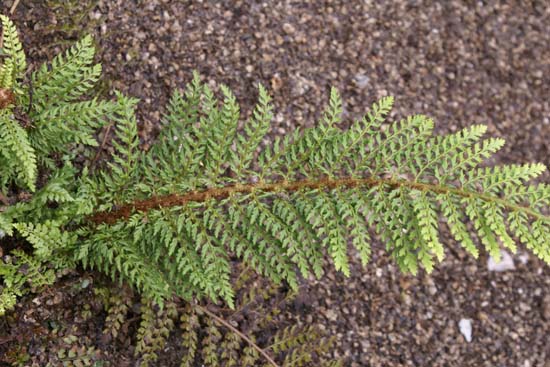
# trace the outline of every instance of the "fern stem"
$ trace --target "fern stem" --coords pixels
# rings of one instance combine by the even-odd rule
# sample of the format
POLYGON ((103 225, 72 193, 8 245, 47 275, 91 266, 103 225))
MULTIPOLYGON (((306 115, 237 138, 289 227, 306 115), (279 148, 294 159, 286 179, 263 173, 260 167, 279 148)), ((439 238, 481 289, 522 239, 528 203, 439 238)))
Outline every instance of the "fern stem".
POLYGON ((208 309, 197 304, 193 305, 219 323, 228 328, 261 354, 271 365, 275 367, 279 367, 279 365, 261 348, 249 338, 229 323, 222 318, 216 315, 210 311, 208 309))
POLYGON ((108 139, 110 131, 114 124, 110 123, 104 130, 104 136, 101 143, 100 147, 97 149, 96 153, 89 166, 93 169, 98 159, 104 149, 108 139))
POLYGON ((238 194, 250 194, 256 192, 278 192, 282 191, 293 192, 305 189, 333 189, 341 187, 350 188, 364 186, 368 187, 387 186, 392 189, 405 188, 440 194, 451 194, 466 198, 478 199, 487 202, 493 202, 512 211, 521 211, 535 219, 550 220, 550 218, 526 206, 519 205, 498 197, 456 187, 402 180, 370 177, 362 178, 342 177, 340 178, 325 178, 313 180, 307 179, 293 181, 281 180, 270 183, 259 182, 261 183, 239 184, 190 192, 183 194, 173 194, 162 196, 155 196, 143 200, 139 200, 116 207, 114 210, 98 212, 88 217, 89 221, 94 224, 113 224, 121 219, 128 219, 133 212, 146 212, 150 210, 176 206, 182 206, 190 202, 203 202, 213 199, 220 200, 238 194))

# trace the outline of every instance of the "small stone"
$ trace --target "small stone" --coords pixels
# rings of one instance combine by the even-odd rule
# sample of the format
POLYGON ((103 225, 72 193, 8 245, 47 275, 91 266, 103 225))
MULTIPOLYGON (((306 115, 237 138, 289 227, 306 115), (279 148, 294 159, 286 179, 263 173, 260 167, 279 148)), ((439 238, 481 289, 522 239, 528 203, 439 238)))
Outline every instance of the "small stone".
POLYGON ((176 19, 172 25, 171 27, 171 31, 176 34, 179 34, 182 30, 183 29, 180 23, 179 24, 179 20, 176 19))
POLYGON ((432 278, 427 278, 426 283, 427 290, 428 292, 431 296, 435 296, 438 291, 438 290, 432 278))
POLYGON ((336 312, 331 309, 327 309, 325 313, 326 318, 331 321, 336 321, 337 317, 337 316, 336 312))
POLYGON ((275 41, 278 46, 281 46, 284 42, 284 38, 279 35, 276 35, 275 37, 275 41))
POLYGON ((489 257, 487 265, 489 271, 502 272, 510 270, 515 270, 515 265, 512 257, 507 251, 501 250, 501 259, 497 263, 493 257, 489 257))
POLYGON ((529 254, 527 253, 523 253, 518 256, 518 257, 520 261, 523 265, 526 265, 528 263, 529 259, 529 254))
POLYGON ((283 84, 283 82, 279 75, 280 74, 275 74, 271 79, 271 87, 273 91, 277 91, 280 90, 283 84))
POLYGON ((356 74, 354 78, 356 85, 361 89, 363 89, 367 87, 369 83, 370 79, 367 75, 361 74, 356 74))
POLYGON ((289 23, 284 23, 282 27, 284 32, 290 35, 294 33, 295 33, 295 29, 293 25, 289 23))
POLYGON ((459 322, 459 329, 461 333, 464 337, 469 344, 472 340, 472 320, 468 319, 461 319, 459 322))
POLYGON ((519 306, 520 310, 526 312, 532 311, 531 310, 531 308, 527 303, 521 302, 520 301, 519 306))

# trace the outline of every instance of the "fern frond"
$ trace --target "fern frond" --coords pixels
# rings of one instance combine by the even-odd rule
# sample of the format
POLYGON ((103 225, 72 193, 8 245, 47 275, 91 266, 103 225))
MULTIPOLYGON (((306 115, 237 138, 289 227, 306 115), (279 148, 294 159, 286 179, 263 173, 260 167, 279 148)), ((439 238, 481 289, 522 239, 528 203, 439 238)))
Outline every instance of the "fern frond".
MULTIPOLYGON (((276 282, 285 282, 296 291, 300 276, 321 276, 327 254, 337 270, 351 276, 350 244, 354 246, 364 266, 370 258, 371 231, 375 231, 402 270, 417 273, 421 267, 430 272, 444 257, 445 247, 440 238, 442 224, 446 224, 454 238, 469 252, 477 257, 479 244, 492 256, 498 259, 501 246, 516 251, 516 239, 550 265, 550 185, 528 186, 528 182, 540 176, 546 168, 540 164, 485 167, 483 163, 503 146, 503 139, 482 139, 487 127, 478 125, 444 136, 433 136, 434 122, 424 115, 413 115, 392 124, 385 121, 394 103, 391 97, 379 100, 363 118, 348 125, 340 123, 344 103, 333 87, 318 126, 299 130, 276 139, 272 146, 262 147, 274 112, 267 91, 260 85, 258 103, 242 134, 238 129, 241 109, 229 88, 221 86, 222 101, 196 74, 184 93, 174 92, 163 120, 165 128, 149 151, 140 151, 134 100, 117 93, 117 102, 82 101, 100 77, 101 66, 93 64, 94 52, 92 37, 86 37, 31 75, 33 93, 18 84, 25 74, 25 57, 12 22, 2 16, 3 63, 0 68, 0 188, 3 205, 0 214, 0 229, 10 237, 17 233, 35 248, 33 256, 18 250, 0 263, 3 286, 0 296, 0 313, 15 302, 27 282, 37 286, 55 280, 54 268, 74 267, 75 261, 136 287, 144 297, 143 316, 137 351, 145 365, 154 359, 172 329, 176 311, 171 299, 223 301, 232 308, 236 305, 232 279, 233 261, 239 261, 276 282), (115 124, 112 159, 102 169, 71 161, 84 155, 79 146, 96 146, 95 132, 109 121, 115 124), (473 232, 467 227, 466 219, 473 223, 473 232), (30 268, 22 275, 19 266, 30 268)), ((224 336, 210 317, 204 334, 198 332, 199 317, 189 310, 184 328, 184 344, 189 354, 181 365, 191 365, 199 360, 207 365, 232 364, 240 345, 233 336, 224 336), (220 345, 225 345, 226 353, 220 353, 220 345)), ((298 330, 290 329, 277 336, 274 349, 289 367, 311 362, 305 344, 314 345, 321 352, 329 348, 323 339, 298 336, 298 330)), ((240 352, 242 366, 257 366, 261 357, 272 360, 252 337, 240 352)), ((266 313, 259 326, 274 318, 273 313, 266 313)))
POLYGON ((180 318, 182 331, 182 345, 185 349, 185 352, 181 361, 180 367, 193 367, 197 353, 198 341, 198 334, 199 322, 198 317, 191 306, 187 305, 180 318))
MULTIPOLYGON (((16 172, 16 178, 32 191, 36 190, 37 167, 35 150, 31 145, 26 131, 20 126, 16 120, 12 119, 8 110, 4 109, 0 111, 0 156, 2 159, 2 165, 7 164, 10 168, 8 172, 12 170, 16 172)), ((9 174, 1 179, 5 184, 10 178, 9 174)))
POLYGON ((68 267, 67 264, 59 265, 59 261, 64 257, 59 254, 52 256, 55 251, 62 250, 73 245, 76 239, 76 235, 62 230, 59 223, 52 221, 48 221, 40 224, 26 223, 20 223, 14 224, 14 226, 22 236, 28 240, 34 247, 34 253, 37 258, 43 261, 49 260, 53 262, 56 262, 58 267, 68 267))
POLYGON ((0 15, 0 20, 2 24, 2 37, 1 50, 4 56, 3 62, 0 66, 0 88, 5 88, 10 89, 14 87, 18 88, 17 79, 21 79, 26 71, 26 57, 18 37, 16 28, 12 21, 7 17, 3 15, 0 15))
POLYGON ((215 367, 219 365, 218 345, 221 338, 221 332, 212 319, 208 318, 206 321, 206 336, 203 340, 202 351, 202 358, 205 366, 210 367, 215 367))
MULTIPOLYGON (((40 163, 52 177, 31 198, 7 207, 1 214, 0 225, 8 235, 15 229, 34 246, 37 258, 70 258, 132 284, 161 307, 164 300, 175 294, 186 299, 205 297, 234 306, 231 272, 234 256, 276 282, 285 281, 292 289, 298 289, 298 274, 321 276, 325 253, 333 260, 336 270, 351 275, 349 244, 355 247, 364 266, 370 258, 370 230, 376 231, 401 269, 416 273, 421 266, 429 272, 444 256, 444 245, 440 239, 441 224, 445 222, 454 238, 476 257, 478 241, 493 257, 498 257, 501 246, 516 251, 516 238, 543 260, 550 262, 548 207, 550 203, 549 185, 528 186, 527 182, 539 176, 546 168, 540 164, 482 167, 482 163, 502 147, 503 139, 482 139, 487 127, 477 125, 446 136, 433 136, 434 121, 423 115, 409 116, 395 123, 385 123, 393 105, 393 97, 380 99, 363 118, 346 127, 340 122, 344 103, 333 87, 319 125, 286 135, 264 150, 260 149, 274 112, 267 91, 260 85, 258 103, 242 134, 237 131, 241 111, 235 97, 227 87, 221 86, 222 102, 208 86, 202 85, 197 73, 184 93, 174 92, 163 120, 166 127, 149 151, 141 153, 134 110, 136 101, 117 93, 117 102, 79 101, 98 79, 101 67, 93 64, 94 50, 89 36, 32 75, 34 96, 29 115, 33 123, 25 129, 12 117, 10 105, 0 111, 0 169, 3 192, 12 183, 23 184, 34 192, 40 163), (98 145, 93 134, 108 121, 115 122, 114 154, 106 169, 90 173, 87 168, 80 172, 68 163, 62 166, 49 155, 58 151, 64 163, 74 159, 74 145, 98 145), (472 237, 464 220, 472 221, 476 237, 472 237)), ((24 58, 13 24, 2 18, 7 56, 2 78, 12 83, 23 74, 24 58)), ((16 91, 21 102, 27 97, 16 91)))
POLYGON ((66 102, 72 102, 76 101, 90 90, 100 78, 101 72, 101 66, 98 64, 94 65, 93 60, 95 52, 92 37, 88 35, 78 42, 64 53, 57 56, 53 59, 50 68, 47 64, 43 64, 40 69, 32 74, 33 95, 35 111, 40 113, 46 110, 51 106, 66 102))
POLYGON ((11 256, 3 258, 0 262, 0 275, 2 278, 3 284, 0 290, 0 316, 4 315, 6 311, 10 310, 15 306, 17 298, 27 293, 29 286, 33 289, 38 289, 46 285, 51 285, 55 280, 55 274, 53 270, 48 268, 44 262, 19 250, 13 250, 11 256))
POLYGON ((137 129, 137 124, 135 119, 134 110, 137 100, 128 98, 117 92, 117 113, 114 119, 117 123, 116 136, 116 140, 112 142, 116 152, 113 157, 113 162, 109 163, 109 172, 103 172, 100 181, 100 190, 104 193, 102 199, 112 203, 116 203, 133 197, 131 186, 134 182, 139 154, 138 148, 139 140, 137 129), (109 195, 109 192, 116 193, 113 197, 109 195))
POLYGON ((173 319, 177 316, 177 312, 173 303, 168 303, 164 310, 155 311, 155 305, 146 299, 142 299, 141 322, 137 334, 137 340, 136 347, 134 351, 135 355, 140 357, 139 367, 146 367, 158 359, 158 353, 165 345, 167 339, 174 327, 173 319))
POLYGON ((107 300, 105 307, 107 312, 107 316, 105 320, 105 325, 103 329, 103 334, 108 334, 116 339, 119 335, 121 333, 123 324, 126 320, 127 314, 131 307, 131 297, 123 292, 118 293, 110 292, 106 288, 107 292, 107 300))
MULTIPOLYGON (((486 128, 479 125, 445 136, 432 136, 434 121, 422 115, 411 116, 387 126, 382 125, 393 104, 393 98, 385 98, 374 104, 368 114, 345 130, 340 127, 341 100, 334 88, 319 127, 305 129, 302 135, 289 135, 256 155, 256 150, 268 128, 272 113, 267 93, 260 86, 260 99, 245 135, 236 134, 238 108, 232 94, 224 87, 221 108, 210 88, 202 87, 197 76, 184 95, 174 94, 166 119, 168 132, 145 154, 138 158, 140 167, 131 181, 140 189, 132 194, 136 200, 90 218, 91 222, 109 224, 139 213, 140 221, 134 222, 135 246, 153 261, 181 297, 205 295, 214 300, 220 297, 232 305, 228 261, 225 255, 227 250, 275 281, 285 280, 293 289, 297 287, 296 273, 322 275, 324 252, 331 257, 337 270, 349 276, 350 241, 358 251, 364 265, 368 262, 370 251, 369 227, 375 229, 402 270, 417 273, 421 266, 429 272, 444 256, 444 246, 440 239, 441 224, 446 222, 454 238, 474 256, 478 255, 477 245, 464 221, 468 218, 473 224, 479 241, 491 255, 497 257, 501 245, 515 251, 514 234, 541 258, 548 259, 548 246, 542 245, 550 218, 546 215, 550 194, 547 186, 528 187, 526 182, 540 175, 545 167, 539 164, 482 168, 477 167, 503 145, 500 139, 481 140, 486 128), (159 253, 169 254, 161 264, 159 253)), ((119 155, 135 145, 131 139, 116 148, 119 155)), ((117 193, 117 185, 109 183, 104 188, 117 193)))
POLYGON ((119 108, 119 104, 115 102, 92 99, 88 101, 67 103, 53 106, 36 115, 33 122, 34 128, 29 130, 29 138, 33 146, 36 147, 41 156, 47 157, 51 152, 59 152, 68 153, 70 147, 69 144, 81 144, 91 146, 97 146, 98 144, 94 136, 98 128, 105 126, 119 108))

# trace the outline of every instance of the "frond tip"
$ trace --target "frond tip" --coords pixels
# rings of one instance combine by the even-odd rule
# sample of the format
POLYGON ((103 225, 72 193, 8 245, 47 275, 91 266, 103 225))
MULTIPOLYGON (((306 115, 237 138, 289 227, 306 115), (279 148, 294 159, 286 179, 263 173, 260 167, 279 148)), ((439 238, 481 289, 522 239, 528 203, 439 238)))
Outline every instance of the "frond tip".
POLYGON ((0 43, 0 49, 1 53, 5 58, 0 66, 0 88, 11 88, 17 85, 17 79, 22 78, 27 66, 26 61, 26 57, 18 37, 16 27, 10 19, 4 15, 0 15, 0 21, 2 25, 2 39, 0 43))
MULTIPOLYGON (((539 164, 485 168, 479 166, 503 145, 502 139, 481 139, 487 128, 479 124, 450 135, 433 136, 433 120, 419 114, 389 125, 384 121, 393 104, 393 98, 387 97, 374 104, 370 112, 346 129, 339 123, 343 102, 334 88, 320 125, 289 136, 258 152, 258 147, 267 133, 273 112, 269 96, 261 85, 259 101, 243 133, 238 132, 239 108, 231 91, 223 87, 223 103, 219 103, 212 91, 196 76, 186 93, 175 93, 166 118, 166 132, 147 153, 141 154, 133 174, 123 185, 139 189, 122 191, 104 174, 104 189, 114 189, 122 204, 114 207, 98 198, 100 207, 109 209, 87 218, 92 225, 102 224, 102 230, 116 231, 118 238, 154 265, 164 278, 161 289, 168 287, 185 297, 195 294, 204 295, 212 299, 222 298, 232 304, 232 293, 229 281, 229 253, 234 254, 258 271, 276 281, 286 280, 291 287, 297 287, 296 272, 320 276, 323 272, 322 260, 325 253, 333 259, 336 269, 350 276, 350 242, 357 250, 364 265, 369 260, 371 229, 378 233, 402 270, 416 273, 421 266, 429 272, 444 258, 444 244, 440 239, 441 227, 448 226, 452 235, 469 253, 478 256, 478 242, 493 256, 498 256, 500 246, 514 250, 517 238, 543 260, 550 263, 550 218, 547 213, 550 195, 547 185, 527 186, 526 182, 540 175, 545 167, 539 164), (474 224, 474 237, 466 224, 467 219, 474 224)), ((122 152, 130 148, 121 145, 116 148, 122 152)), ((144 287, 149 279, 141 279, 144 287)))

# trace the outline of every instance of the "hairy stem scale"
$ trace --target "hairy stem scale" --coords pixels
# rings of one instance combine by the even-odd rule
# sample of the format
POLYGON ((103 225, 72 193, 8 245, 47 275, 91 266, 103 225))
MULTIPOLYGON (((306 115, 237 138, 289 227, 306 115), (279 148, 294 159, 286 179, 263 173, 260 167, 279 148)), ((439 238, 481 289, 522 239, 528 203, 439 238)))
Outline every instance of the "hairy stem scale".
POLYGON ((122 219, 128 219, 133 212, 145 212, 157 209, 184 205, 190 202, 203 202, 213 199, 221 200, 235 194, 249 194, 255 192, 275 192, 282 191, 293 192, 305 189, 313 190, 321 189, 351 188, 360 186, 371 187, 385 185, 392 189, 400 187, 441 194, 451 194, 461 197, 479 199, 483 201, 496 203, 508 209, 523 212, 534 219, 543 219, 550 220, 550 217, 541 214, 526 206, 518 205, 494 196, 481 193, 448 186, 401 180, 369 177, 365 178, 341 177, 342 178, 306 179, 292 181, 282 180, 269 183, 261 183, 239 184, 216 188, 210 188, 199 191, 193 191, 183 194, 174 194, 162 196, 157 196, 146 199, 124 204, 111 211, 102 211, 92 215, 87 219, 94 224, 112 224, 122 219))

